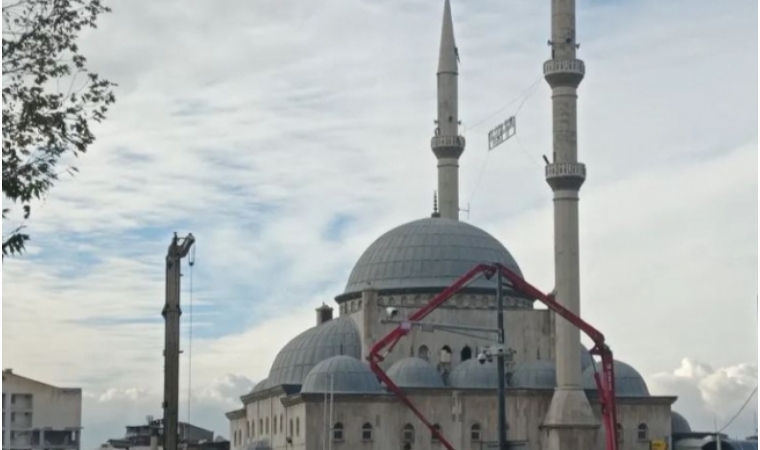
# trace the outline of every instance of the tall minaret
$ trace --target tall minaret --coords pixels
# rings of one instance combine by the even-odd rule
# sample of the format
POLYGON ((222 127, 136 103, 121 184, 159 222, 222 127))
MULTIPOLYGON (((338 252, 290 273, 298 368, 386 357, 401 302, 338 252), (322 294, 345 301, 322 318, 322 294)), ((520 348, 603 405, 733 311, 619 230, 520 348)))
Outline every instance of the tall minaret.
POLYGON ((465 147, 465 139, 458 135, 458 54, 454 38, 450 5, 449 0, 445 1, 437 76, 438 114, 436 124, 435 134, 431 142, 432 149, 438 160, 438 196, 440 208, 440 217, 457 220, 459 216, 458 161, 465 147))
MULTIPOLYGON (((584 62, 576 58, 575 0, 552 0, 551 13, 552 34, 550 43, 552 50, 552 58, 544 63, 544 76, 552 90, 553 126, 553 161, 546 166, 546 180, 554 192, 555 274, 556 300, 576 315, 580 314, 578 193, 586 175, 585 165, 577 161, 577 89, 585 73, 584 62)), ((599 424, 581 387, 580 330, 561 317, 557 317, 555 334, 557 385, 543 426, 547 432, 544 450, 589 449, 594 447, 599 424)))

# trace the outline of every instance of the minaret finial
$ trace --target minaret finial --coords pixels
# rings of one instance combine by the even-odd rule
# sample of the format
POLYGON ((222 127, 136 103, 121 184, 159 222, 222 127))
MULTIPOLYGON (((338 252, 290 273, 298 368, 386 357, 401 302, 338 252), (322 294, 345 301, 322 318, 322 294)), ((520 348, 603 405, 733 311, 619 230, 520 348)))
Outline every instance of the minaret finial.
POLYGON ((431 217, 435 218, 439 218, 440 216, 438 209, 438 202, 437 195, 437 191, 434 191, 434 205, 433 212, 431 216, 431 217))

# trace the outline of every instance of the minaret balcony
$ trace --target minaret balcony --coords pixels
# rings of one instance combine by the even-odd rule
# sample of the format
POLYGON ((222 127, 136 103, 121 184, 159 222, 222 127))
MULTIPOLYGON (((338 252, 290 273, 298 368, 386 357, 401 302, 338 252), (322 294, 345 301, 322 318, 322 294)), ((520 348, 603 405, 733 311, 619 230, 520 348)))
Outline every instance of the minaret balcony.
POLYGON ((583 61, 578 59, 552 59, 545 62, 543 69, 545 78, 551 87, 572 87, 577 88, 585 74, 585 65, 583 61))
POLYGON ((431 141, 431 148, 438 158, 458 158, 460 157, 465 147, 465 138, 462 136, 434 136, 431 141))
POLYGON ((586 168, 583 163, 573 162, 560 162, 546 165, 545 170, 545 174, 547 182, 554 190, 564 190, 566 189, 579 190, 586 178, 586 168))

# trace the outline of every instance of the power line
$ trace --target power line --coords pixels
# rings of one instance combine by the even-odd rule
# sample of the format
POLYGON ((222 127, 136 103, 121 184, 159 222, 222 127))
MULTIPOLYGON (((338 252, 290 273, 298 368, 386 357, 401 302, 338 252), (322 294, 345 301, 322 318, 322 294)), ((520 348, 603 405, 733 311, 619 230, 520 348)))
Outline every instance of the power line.
MULTIPOLYGON (((526 100, 531 95, 527 94, 534 89, 538 84, 542 77, 540 74, 531 84, 516 97, 511 100, 498 109, 498 110, 484 118, 476 122, 474 125, 465 127, 465 130, 471 130, 476 128, 503 111, 513 104, 522 99, 526 100)), ((518 109, 519 110, 525 102, 524 100, 518 109)))
POLYGON ((731 418, 727 424, 718 431, 718 433, 720 433, 726 429, 741 413, 758 390, 758 389, 757 385, 750 394, 744 403, 735 415, 731 418))

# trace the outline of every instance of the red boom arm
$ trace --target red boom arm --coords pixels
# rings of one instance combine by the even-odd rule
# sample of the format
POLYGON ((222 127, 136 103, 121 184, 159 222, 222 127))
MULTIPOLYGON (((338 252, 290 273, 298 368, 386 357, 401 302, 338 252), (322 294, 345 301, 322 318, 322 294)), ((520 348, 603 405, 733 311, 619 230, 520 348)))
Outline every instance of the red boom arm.
MULTIPOLYGON (((490 279, 497 270, 511 283, 513 290, 539 300, 552 310, 576 326, 593 340, 596 346, 590 352, 602 357, 603 378, 596 372, 595 379, 600 396, 605 428, 607 432, 607 450, 617 450, 617 427, 614 391, 614 379, 611 350, 605 343, 605 338, 600 332, 559 304, 551 297, 544 294, 528 283, 521 277, 502 265, 479 264, 472 269, 443 291, 435 296, 424 306, 409 316, 406 322, 420 321, 460 290, 483 275, 490 279)), ((387 347, 389 353, 399 340, 409 333, 411 327, 402 323, 373 345, 367 357, 371 369, 386 386, 415 414, 447 450, 455 450, 451 443, 444 437, 438 428, 434 427, 414 405, 398 386, 392 381, 379 365, 385 358, 379 353, 387 347)))

